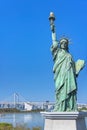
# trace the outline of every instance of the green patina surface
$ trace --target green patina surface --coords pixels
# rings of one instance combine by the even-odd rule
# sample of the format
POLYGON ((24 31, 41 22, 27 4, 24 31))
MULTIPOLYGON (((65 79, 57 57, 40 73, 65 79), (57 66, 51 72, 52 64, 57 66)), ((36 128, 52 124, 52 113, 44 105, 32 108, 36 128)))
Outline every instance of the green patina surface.
POLYGON ((79 60, 75 63, 73 59, 73 58, 69 52, 68 46, 69 40, 67 38, 63 38, 58 42, 56 38, 56 35, 55 28, 54 24, 52 20, 54 20, 53 17, 54 16, 52 12, 50 16, 51 23, 52 39, 52 43, 51 50, 53 57, 54 64, 53 69, 54 76, 55 88, 56 102, 54 111, 77 111, 77 85, 76 78, 77 78, 80 71, 84 66, 84 60, 79 60))

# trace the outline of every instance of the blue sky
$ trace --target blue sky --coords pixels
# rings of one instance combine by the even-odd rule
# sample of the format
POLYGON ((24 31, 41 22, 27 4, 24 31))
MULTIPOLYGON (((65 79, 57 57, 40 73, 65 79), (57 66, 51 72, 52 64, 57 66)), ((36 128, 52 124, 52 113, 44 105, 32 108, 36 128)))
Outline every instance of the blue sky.
MULTIPOLYGON (((56 1, 50 0, 51 1, 42 0, 44 1, 38 0, 2 0, 4 1, 0 1, 0 100, 2 100, 9 96, 13 93, 15 92, 19 93, 24 96, 27 100, 32 101, 47 101, 45 100, 54 101, 55 99, 55 87, 54 85, 52 69, 53 65, 52 56, 50 50, 51 42, 52 44, 51 38, 51 34, 49 22, 48 18, 51 11, 53 11, 56 17, 55 26, 56 24, 57 39, 59 39, 64 35, 70 39, 71 39, 71 43, 69 47, 70 51, 73 56, 75 61, 79 59, 83 59, 87 61, 87 9, 87 0, 72 0, 74 1, 66 0, 68 1, 62 0, 56 1)), ((87 63, 85 67, 80 73, 77 81, 78 83, 78 92, 77 94, 78 98, 78 102, 83 103, 87 103, 87 63)))

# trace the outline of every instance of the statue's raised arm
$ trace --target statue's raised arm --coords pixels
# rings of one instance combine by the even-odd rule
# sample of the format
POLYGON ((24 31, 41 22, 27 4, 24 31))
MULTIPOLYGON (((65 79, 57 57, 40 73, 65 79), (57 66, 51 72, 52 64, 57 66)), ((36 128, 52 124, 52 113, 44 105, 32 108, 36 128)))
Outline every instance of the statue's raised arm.
POLYGON ((53 12, 50 12, 49 21, 50 19, 50 25, 52 33, 52 43, 53 43, 51 48, 52 50, 52 51, 57 48, 58 48, 58 42, 56 36, 56 32, 54 23, 55 17, 53 12))
POLYGON ((50 19, 50 26, 52 33, 52 41, 51 50, 53 57, 53 59, 54 61, 58 50, 58 42, 56 36, 56 32, 54 23, 55 19, 54 13, 52 12, 50 12, 49 21, 50 19))

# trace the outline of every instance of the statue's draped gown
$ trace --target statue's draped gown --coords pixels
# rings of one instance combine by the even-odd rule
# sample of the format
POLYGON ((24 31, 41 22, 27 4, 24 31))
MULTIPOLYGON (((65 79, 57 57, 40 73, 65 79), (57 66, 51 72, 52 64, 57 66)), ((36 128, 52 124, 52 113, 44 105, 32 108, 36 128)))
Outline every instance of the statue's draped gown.
POLYGON ((56 102, 54 111, 75 111, 77 110, 76 99, 77 86, 76 81, 76 75, 75 64, 70 53, 63 49, 58 48, 58 46, 56 46, 52 45, 51 49, 53 57, 54 63, 53 69, 54 75, 54 79, 56 90, 55 88, 56 96, 56 102))

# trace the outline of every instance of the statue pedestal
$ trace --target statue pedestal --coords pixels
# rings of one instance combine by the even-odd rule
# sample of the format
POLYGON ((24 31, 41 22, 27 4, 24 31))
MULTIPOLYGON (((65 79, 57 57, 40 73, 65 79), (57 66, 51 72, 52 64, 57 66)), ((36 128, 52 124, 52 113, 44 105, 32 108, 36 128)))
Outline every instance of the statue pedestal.
POLYGON ((87 112, 43 112, 43 113, 45 117, 45 123, 44 130, 86 130, 85 117, 87 117, 87 112))

